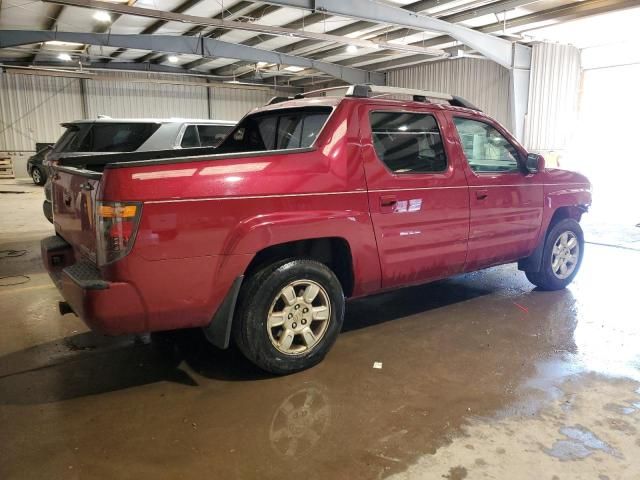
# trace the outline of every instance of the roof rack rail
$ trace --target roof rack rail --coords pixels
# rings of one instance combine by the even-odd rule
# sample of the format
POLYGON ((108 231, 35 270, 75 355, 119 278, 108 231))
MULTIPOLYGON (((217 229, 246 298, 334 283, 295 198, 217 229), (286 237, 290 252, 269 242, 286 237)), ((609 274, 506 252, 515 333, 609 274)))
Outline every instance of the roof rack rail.
POLYGON ((359 98, 380 97, 390 95, 404 95, 411 96, 413 101, 422 102, 429 102, 429 99, 434 99, 445 100, 452 106, 462 107, 478 111, 482 110, 464 98, 446 93, 405 88, 364 84, 358 84, 356 85, 333 87, 311 91, 303 94, 296 94, 294 98, 304 98, 312 95, 334 91, 342 90, 346 90, 345 96, 359 98))
POLYGON ((294 97, 282 96, 274 96, 265 104, 267 105, 271 105, 279 103, 290 100, 294 97))

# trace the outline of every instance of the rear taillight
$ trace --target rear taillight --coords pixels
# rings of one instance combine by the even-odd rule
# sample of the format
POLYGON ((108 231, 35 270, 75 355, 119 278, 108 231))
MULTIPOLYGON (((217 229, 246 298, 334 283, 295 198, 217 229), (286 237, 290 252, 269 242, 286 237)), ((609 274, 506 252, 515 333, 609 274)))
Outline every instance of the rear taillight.
POLYGON ((132 247, 134 242, 141 213, 142 205, 136 202, 97 202, 96 220, 97 248, 97 257, 98 265, 104 265, 120 259, 128 254, 132 247))

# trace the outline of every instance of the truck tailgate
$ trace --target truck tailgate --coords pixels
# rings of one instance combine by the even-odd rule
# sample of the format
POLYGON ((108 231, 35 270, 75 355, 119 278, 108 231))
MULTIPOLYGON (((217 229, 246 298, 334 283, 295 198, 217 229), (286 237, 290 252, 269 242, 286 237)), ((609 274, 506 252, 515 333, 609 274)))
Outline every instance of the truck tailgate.
POLYGON ((77 254, 96 263, 96 233, 95 216, 96 198, 102 174, 96 172, 69 167, 59 167, 54 167, 55 171, 51 179, 54 222, 56 233, 72 245, 77 254))

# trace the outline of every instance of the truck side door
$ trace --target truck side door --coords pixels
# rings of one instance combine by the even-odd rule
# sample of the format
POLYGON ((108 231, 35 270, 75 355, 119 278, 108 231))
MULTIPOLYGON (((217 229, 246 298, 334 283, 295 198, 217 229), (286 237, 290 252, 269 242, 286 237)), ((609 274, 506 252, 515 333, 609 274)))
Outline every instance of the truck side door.
POLYGON ((460 147, 457 151, 461 159, 469 186, 470 218, 469 249, 465 271, 471 271, 490 266, 515 261, 530 254, 535 247, 542 221, 543 201, 543 187, 538 177, 524 173, 523 164, 526 153, 509 134, 496 123, 474 113, 447 113, 457 135, 460 147))
POLYGON ((449 276, 462 271, 466 260, 469 214, 468 187, 464 173, 456 163, 456 157, 449 155, 450 147, 439 126, 446 120, 442 113, 425 108, 364 105, 360 114, 363 162, 366 176, 370 208, 381 264, 383 288, 412 284, 449 276))

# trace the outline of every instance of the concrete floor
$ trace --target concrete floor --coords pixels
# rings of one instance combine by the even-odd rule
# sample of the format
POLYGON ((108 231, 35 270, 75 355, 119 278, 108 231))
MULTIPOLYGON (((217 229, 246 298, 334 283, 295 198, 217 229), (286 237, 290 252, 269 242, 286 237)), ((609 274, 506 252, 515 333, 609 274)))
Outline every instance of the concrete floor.
MULTIPOLYGON (((27 249, 25 256, 0 259, 0 275, 28 275, 27 283, 0 287, 0 479, 183 478, 298 478, 543 479, 640 479, 640 317, 638 307, 640 251, 588 244, 582 271, 570 289, 557 292, 537 292, 512 265, 349 303, 343 333, 324 362, 311 370, 287 377, 271 378, 253 368, 234 350, 219 352, 207 345, 197 331, 167 336, 105 338, 90 333, 78 318, 57 314, 58 294, 40 265, 38 240, 52 229, 40 214, 41 190, 22 183, 1 182, 0 191, 23 191, 28 193, 0 193, 0 249, 27 249), (382 369, 373 369, 373 362, 382 362, 382 369)), ((21 277, 1 280, 2 284, 27 280, 21 277)))

